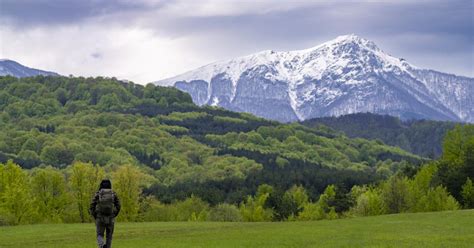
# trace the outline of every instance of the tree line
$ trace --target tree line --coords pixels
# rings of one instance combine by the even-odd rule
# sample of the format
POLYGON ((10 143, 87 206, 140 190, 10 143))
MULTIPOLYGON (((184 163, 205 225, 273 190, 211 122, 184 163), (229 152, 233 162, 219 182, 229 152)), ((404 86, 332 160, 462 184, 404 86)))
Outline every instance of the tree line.
POLYGON ((4 164, 0 164, 0 225, 9 225, 35 223, 55 223, 88 222, 93 221, 87 212, 88 206, 102 179, 107 177, 112 179, 114 190, 122 201, 122 211, 117 220, 124 221, 289 221, 330 219, 398 213, 455 210, 461 208, 474 208, 474 187, 472 181, 474 174, 473 152, 474 148, 474 127, 468 125, 457 127, 448 133, 445 139, 443 157, 439 160, 430 162, 424 165, 413 175, 398 173, 377 183, 353 185, 348 192, 334 184, 329 184, 322 193, 315 197, 311 196, 303 185, 293 185, 286 190, 267 184, 260 184, 254 192, 245 196, 240 202, 233 203, 224 201, 211 203, 193 194, 181 200, 175 199, 167 203, 160 201, 155 195, 146 193, 146 188, 150 188, 156 178, 147 173, 146 168, 132 165, 110 166, 103 167, 90 163, 76 162, 67 167, 60 169, 49 166, 30 169, 23 169, 11 160, 4 164))

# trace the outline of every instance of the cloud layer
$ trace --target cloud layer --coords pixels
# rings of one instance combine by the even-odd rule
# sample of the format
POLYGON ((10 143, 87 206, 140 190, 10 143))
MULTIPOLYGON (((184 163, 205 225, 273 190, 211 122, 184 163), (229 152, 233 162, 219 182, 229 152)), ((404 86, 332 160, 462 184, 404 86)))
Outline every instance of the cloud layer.
POLYGON ((474 76, 474 38, 473 1, 463 1, 369 1, 341 0, 329 1, 207 0, 190 1, 180 0, 171 1, 157 0, 118 0, 114 1, 88 0, 69 1, 65 0, 0 0, 0 57, 13 59, 26 65, 54 71, 67 75, 71 74, 89 76, 101 75, 118 77, 144 83, 172 76, 214 61, 240 56, 267 49, 282 50, 293 50, 311 47, 342 34, 353 33, 375 41, 381 48, 397 57, 403 57, 415 65, 468 76, 474 76))

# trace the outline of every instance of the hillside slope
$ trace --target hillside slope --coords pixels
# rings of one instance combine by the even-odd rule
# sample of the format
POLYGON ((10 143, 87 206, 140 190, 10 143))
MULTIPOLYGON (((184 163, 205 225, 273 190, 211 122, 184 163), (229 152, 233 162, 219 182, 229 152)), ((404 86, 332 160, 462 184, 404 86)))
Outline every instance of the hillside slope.
POLYGON ((341 131, 350 138, 361 138, 373 140, 378 139, 391 146, 397 146, 407 151, 424 157, 437 158, 441 155, 443 140, 447 132, 455 127, 456 123, 452 122, 447 122, 424 120, 419 120, 403 121, 396 117, 366 113, 359 113, 333 117, 324 117, 311 119, 301 122, 301 124, 310 127, 316 127, 319 125, 324 125, 334 130, 341 131))
POLYGON ((236 113, 213 107, 199 107, 193 104, 190 96, 176 89, 151 85, 143 86, 108 78, 38 77, 29 78, 0 77, 0 163, 12 159, 24 168, 33 168, 44 164, 64 169, 74 161, 90 162, 104 166, 131 164, 143 167, 153 177, 154 185, 144 191, 160 194, 164 201, 185 197, 193 193, 212 203, 225 201, 238 202, 247 194, 255 191, 258 185, 265 183, 285 189, 297 183, 306 186, 312 196, 318 195, 329 184, 340 184, 349 189, 352 185, 372 182, 388 176, 407 167, 419 165, 424 159, 395 147, 388 146, 375 141, 348 138, 325 128, 308 128, 298 124, 283 124, 262 119, 248 114, 236 113))

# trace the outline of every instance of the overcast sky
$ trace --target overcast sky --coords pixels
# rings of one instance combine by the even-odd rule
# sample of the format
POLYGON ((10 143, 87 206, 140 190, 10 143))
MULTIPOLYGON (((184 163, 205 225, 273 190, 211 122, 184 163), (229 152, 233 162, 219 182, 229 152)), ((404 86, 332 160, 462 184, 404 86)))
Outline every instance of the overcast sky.
POLYGON ((352 33, 375 42, 383 50, 397 57, 401 57, 418 67, 429 68, 465 76, 474 77, 474 0, 316 0, 311 1, 255 0, 47 0, 0 0, 0 58, 8 58, 31 67, 54 71, 64 75, 87 76, 113 76, 143 84, 176 75, 209 63, 270 49, 278 51, 294 50, 312 47, 341 35, 352 33))

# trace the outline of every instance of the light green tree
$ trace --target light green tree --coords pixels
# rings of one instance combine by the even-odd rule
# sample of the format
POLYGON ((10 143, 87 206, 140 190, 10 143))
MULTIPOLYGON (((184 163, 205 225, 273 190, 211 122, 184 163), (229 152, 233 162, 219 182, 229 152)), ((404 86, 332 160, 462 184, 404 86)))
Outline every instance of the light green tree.
POLYGON ((176 203, 177 214, 176 219, 178 221, 204 221, 207 219, 209 211, 209 204, 198 197, 193 195, 185 200, 176 203))
POLYGON ((466 151, 468 151, 467 147, 471 141, 472 142, 474 135, 474 125, 464 125, 466 126, 457 125, 452 131, 448 131, 443 142, 443 151, 442 160, 449 163, 452 167, 459 167, 463 165, 467 156, 466 151))
POLYGON ((31 222, 32 219, 36 212, 36 210, 33 205, 27 174, 23 171, 19 165, 13 163, 10 159, 6 164, 0 164, 0 224, 22 224, 31 222))
POLYGON ((120 166, 113 174, 112 176, 113 182, 112 180, 113 189, 117 194, 121 202, 121 211, 118 219, 125 221, 133 221, 137 218, 138 214, 139 206, 139 200, 141 192, 140 182, 141 182, 144 176, 137 167, 130 165, 120 166))
POLYGON ((319 200, 315 203, 307 202, 304 206, 303 211, 299 213, 297 219, 302 220, 314 220, 329 219, 333 219, 337 218, 337 214, 335 208, 332 204, 334 202, 336 195, 336 189, 334 185, 330 185, 326 187, 326 188, 323 194, 320 195, 319 200))
POLYGON ((351 213, 360 216, 364 216, 381 215, 386 213, 386 210, 384 202, 382 198, 380 190, 376 188, 370 188, 365 192, 361 194, 357 197, 355 206, 351 209, 351 213))
POLYGON ((235 222, 242 221, 242 217, 239 210, 236 206, 229 204, 223 203, 218 205, 211 209, 210 214, 209 212, 208 220, 213 221, 218 221, 235 222))
POLYGON ((69 169, 70 176, 69 181, 69 186, 71 190, 75 204, 77 207, 77 215, 81 222, 87 222, 92 220, 92 217, 89 215, 88 210, 91 201, 94 194, 98 189, 99 184, 101 180, 105 177, 105 171, 101 167, 97 165, 95 166, 90 163, 76 162, 69 169))
POLYGON ((246 200, 240 204, 240 210, 242 217, 244 221, 254 222, 263 221, 268 221, 272 219, 273 213, 271 209, 265 208, 265 203, 273 189, 271 186, 265 184, 258 187, 256 196, 247 196, 246 200))
POLYGON ((34 204, 38 209, 38 214, 43 222, 63 222, 64 212, 68 204, 68 194, 64 174, 58 170, 48 166, 47 168, 35 169, 32 174, 31 185, 34 200, 34 204))
POLYGON ((302 207, 304 204, 308 203, 309 199, 309 198, 304 187, 302 186, 298 186, 294 185, 294 186, 289 189, 289 190, 285 192, 284 197, 287 197, 294 201, 298 207, 302 207))
POLYGON ((445 187, 441 186, 434 187, 436 188, 431 188, 422 196, 417 200, 416 211, 421 212, 431 212, 435 211, 454 210, 458 210, 459 206, 458 202, 449 194, 445 187))

